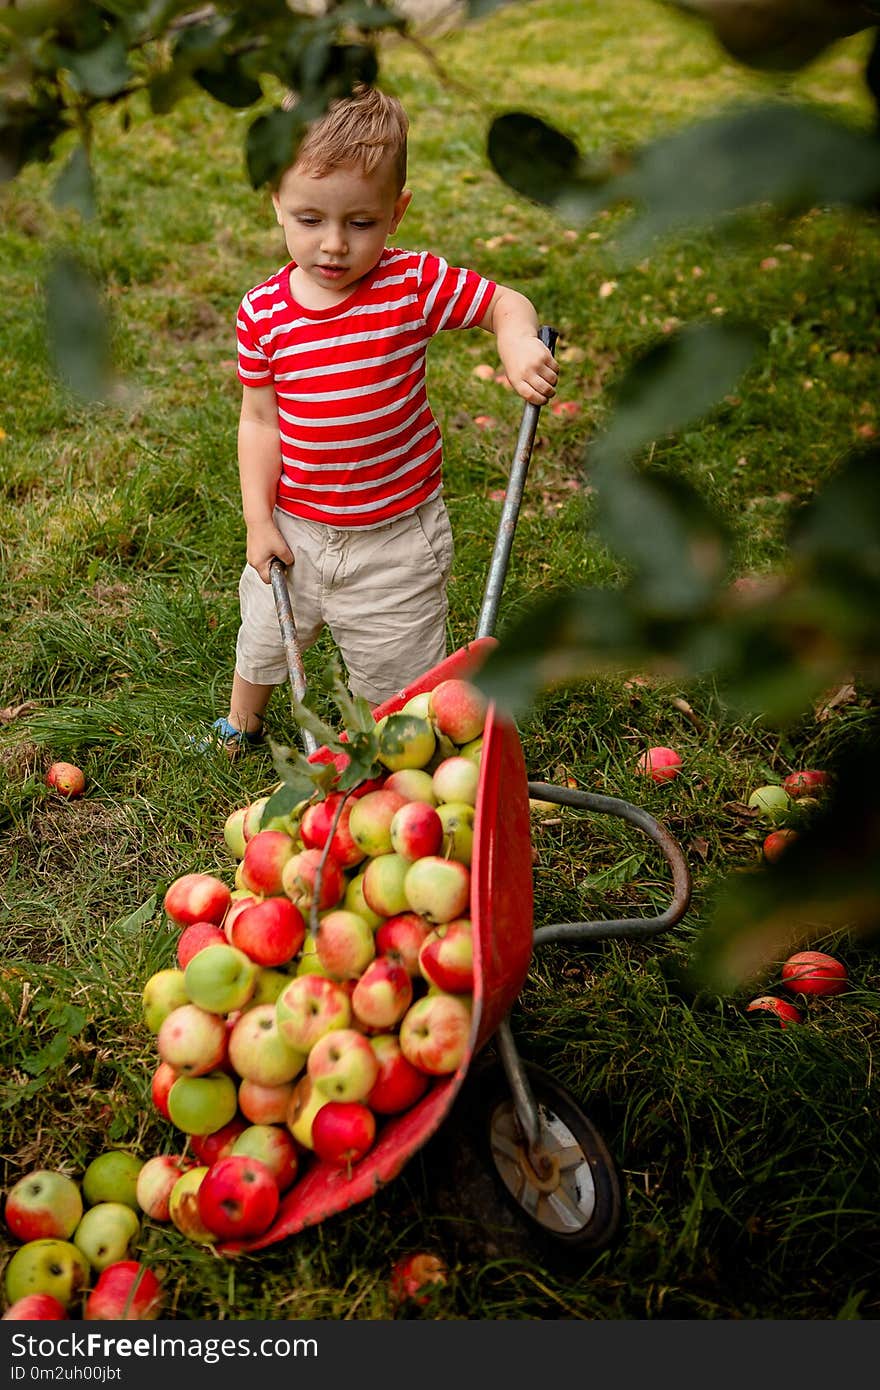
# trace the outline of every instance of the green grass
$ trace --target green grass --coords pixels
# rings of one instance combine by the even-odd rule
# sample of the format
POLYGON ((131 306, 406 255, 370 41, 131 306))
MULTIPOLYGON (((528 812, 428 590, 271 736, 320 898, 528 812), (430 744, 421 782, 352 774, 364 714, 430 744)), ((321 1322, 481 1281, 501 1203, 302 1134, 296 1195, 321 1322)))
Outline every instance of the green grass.
MULTIPOLYGON (((225 709, 238 618, 236 584, 244 552, 235 462, 237 408, 232 323, 240 294, 285 259, 265 195, 247 187, 241 152, 246 119, 196 96, 161 121, 138 109, 128 132, 108 117, 95 144, 102 219, 86 228, 48 202, 53 170, 31 169, 3 193, 4 400, 0 417, 0 558, 7 601, 2 618, 0 1037, 4 1186, 36 1165, 79 1173, 105 1143, 149 1155, 178 1142, 149 1105, 154 1046, 139 1017, 145 978, 175 958, 159 905, 170 880, 196 868, 233 877, 221 832, 226 815, 275 781, 269 758, 193 760, 184 735, 225 709), (70 238, 102 278, 114 316, 115 350, 127 391, 115 405, 82 407, 48 373, 40 285, 49 249, 70 238), (48 795, 41 779, 51 758, 71 758, 86 770, 88 796, 67 804, 48 795)), ((870 691, 824 718, 811 711, 784 733, 730 714, 710 680, 684 690, 668 677, 633 686, 615 674, 545 694, 520 726, 530 776, 629 799, 663 820, 689 857, 695 896, 684 921, 664 938, 538 952, 511 1018, 521 1052, 553 1073, 597 1122, 623 1173, 626 1214, 613 1248, 564 1263, 494 1221, 458 1181, 459 1133, 451 1121, 377 1198, 262 1254, 229 1264, 146 1222, 141 1250, 163 1272, 173 1318, 383 1318, 391 1315, 386 1282, 393 1257, 418 1245, 445 1254, 451 1280, 425 1318, 876 1318, 880 1309, 875 1059, 880 980, 875 954, 846 935, 820 942, 847 960, 852 992, 811 1006, 803 1027, 784 1031, 746 1021, 747 998, 694 996, 681 982, 689 951, 706 920, 720 875, 757 864, 762 831, 743 807, 751 789, 798 766, 828 766, 853 737, 878 728, 870 691), (655 743, 678 747, 686 770, 671 786, 645 785, 633 771, 639 751, 655 743)), ((767 355, 709 420, 655 449, 652 463, 691 478, 727 518, 735 538, 735 575, 765 572, 783 560, 786 522, 876 421, 876 221, 822 208, 786 224, 756 213, 745 237, 681 237, 624 268, 615 249, 622 212, 575 230, 501 186, 485 159, 485 127, 496 112, 524 108, 560 125, 587 150, 639 143, 729 102, 767 94, 774 84, 725 60, 705 31, 649 0, 605 4, 537 0, 435 41, 448 86, 406 45, 388 44, 382 72, 410 109, 412 204, 399 237, 523 289, 561 334, 561 397, 582 403, 574 420, 543 414, 502 607, 502 624, 559 583, 615 584, 622 570, 592 531, 592 495, 583 488, 583 449, 607 416, 610 388, 628 361, 676 322, 745 307, 769 332, 767 355)), ((516 397, 472 376, 476 363, 496 360, 489 338, 448 334, 431 346, 431 393, 446 439, 446 490, 457 543, 449 625, 451 649, 472 637, 521 412, 516 397), (484 433, 472 421, 483 412, 498 422, 484 433)), ((668 874, 660 852, 621 822, 567 812, 534 824, 536 924, 658 912, 669 898, 668 874)), ((789 85, 864 125, 871 116, 859 69, 865 43, 840 43, 789 85)), ((297 736, 283 690, 272 705, 272 731, 284 742, 297 736)), ((332 654, 325 638, 306 657, 314 675, 332 654)))

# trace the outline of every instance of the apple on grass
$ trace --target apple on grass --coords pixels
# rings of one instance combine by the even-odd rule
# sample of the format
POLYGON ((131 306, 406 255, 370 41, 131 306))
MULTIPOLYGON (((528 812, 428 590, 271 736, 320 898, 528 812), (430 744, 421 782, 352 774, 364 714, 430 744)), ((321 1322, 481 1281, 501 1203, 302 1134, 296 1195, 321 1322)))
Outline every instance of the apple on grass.
POLYGON ((818 792, 823 793, 828 787, 830 783, 830 776, 826 771, 815 769, 803 769, 791 773, 783 779, 782 787, 790 797, 795 798, 814 795, 818 792))
POLYGON ((776 863, 791 845, 799 839, 799 835, 797 831, 791 828, 784 828, 770 832, 764 839, 762 845, 763 858, 770 863, 776 863))
POLYGON ((401 1113, 416 1103, 426 1091, 430 1083, 428 1076, 410 1063, 403 1055, 397 1035, 389 1033, 371 1037, 370 1042, 378 1063, 378 1075, 364 1102, 378 1115, 391 1115, 401 1113))
POLYGON ((73 1242, 85 1256, 91 1268, 100 1272, 110 1265, 126 1258, 131 1244, 140 1235, 140 1220, 131 1208, 123 1203, 106 1201, 98 1203, 86 1210, 73 1236, 73 1242))
POLYGON ((223 829, 223 836, 225 844, 230 853, 235 859, 240 861, 243 857, 246 844, 244 833, 244 820, 248 810, 248 806, 242 806, 230 813, 226 818, 223 829))
POLYGON ((354 986, 350 1006, 357 1021, 366 1027, 386 1031, 395 1027, 410 1007, 413 997, 413 982, 404 965, 390 955, 377 958, 366 970, 354 986))
POLYGON ((279 1125, 285 1122, 294 1087, 293 1081, 277 1085, 264 1085, 243 1077, 238 1088, 238 1108, 247 1120, 256 1125, 270 1124, 279 1125))
POLYGON ((5 1292, 10 1304, 33 1294, 47 1294, 58 1300, 68 1310, 79 1294, 88 1284, 90 1273, 88 1261, 76 1245, 69 1241, 50 1238, 27 1241, 16 1249, 8 1263, 5 1273, 5 1292))
POLYGON ((761 818, 773 822, 777 822, 784 818, 791 806, 791 799, 783 787, 775 784, 767 784, 756 789, 749 795, 747 803, 748 807, 756 811, 761 818))
POLYGON ((448 1075, 456 1071, 467 1055, 471 1024, 471 1012, 468 1001, 461 995, 438 992, 429 994, 413 1004, 402 1019, 399 1031, 399 1043, 404 1056, 418 1069, 432 1076, 448 1075))
POLYGON ((337 980, 356 979, 374 958, 376 951, 373 929, 363 916, 344 908, 337 908, 330 911, 321 918, 314 939, 315 956, 328 977, 337 980))
POLYGON ((390 956, 399 960, 412 978, 420 975, 419 962, 419 952, 423 943, 432 930, 431 926, 419 915, 411 911, 398 914, 385 920, 375 933, 375 945, 378 956, 390 956))
POLYGON ((83 1197, 89 1206, 105 1201, 121 1202, 130 1207, 136 1214, 139 1210, 136 1194, 137 1179, 143 1164, 142 1160, 129 1152, 121 1150, 110 1150, 97 1155, 86 1167, 81 1183, 83 1197))
POLYGON ((636 771, 641 774, 650 776, 655 782, 662 783, 674 779, 678 774, 682 765, 681 755, 674 749, 663 746, 656 746, 648 749, 640 756, 636 765, 636 771))
POLYGON ((788 1001, 777 997, 768 995, 756 997, 746 1007, 746 1012, 756 1018, 763 1015, 768 1015, 776 1018, 781 1028, 785 1028, 790 1024, 800 1023, 804 1020, 801 1011, 788 1001))
POLYGON ((340 1101, 363 1101, 377 1079, 379 1067, 377 1058, 366 1035, 354 1029, 337 1029, 325 1034, 314 1046, 308 1055, 307 1073, 316 1089, 328 1099, 340 1101))
POLYGON ((376 1135, 376 1120, 370 1108, 362 1102, 332 1100, 323 1105, 314 1118, 311 1131, 312 1146, 319 1159, 338 1167, 349 1167, 364 1157, 374 1144, 376 1135))
POLYGON ((396 1261, 392 1269, 389 1285, 391 1300, 396 1306, 411 1301, 421 1306, 428 1306, 435 1291, 447 1283, 448 1270, 444 1262, 439 1256, 426 1252, 417 1252, 405 1255, 396 1261))
POLYGON ((184 927, 198 921, 208 921, 219 926, 229 906, 231 898, 231 891, 228 886, 215 876, 200 871, 181 876, 172 882, 165 894, 163 905, 165 913, 176 925, 184 927))
POLYGON ((219 1130, 235 1117, 237 1110, 237 1088, 232 1078, 224 1072, 217 1071, 200 1076, 179 1076, 171 1088, 168 1097, 169 1116, 173 1124, 184 1133, 195 1135, 207 1135, 219 1130))
POLYGON ((56 761, 51 764, 47 771, 45 779, 46 785, 68 799, 76 799, 83 794, 85 787, 85 777, 83 772, 77 765, 64 761, 56 761))
POLYGON ((235 1142, 232 1150, 232 1154, 244 1154, 261 1161, 271 1173, 281 1194, 295 1182, 299 1167, 299 1150, 288 1130, 280 1124, 254 1124, 245 1129, 235 1142))
POLYGON ((193 1076, 203 1075, 220 1067, 227 1057, 227 1028, 222 1016, 190 1003, 174 1009, 163 1022, 157 1037, 157 1049, 160 1059, 171 1067, 178 1075, 193 1076))
POLYGON ((176 1008, 190 1001, 186 988, 183 969, 167 968, 155 972, 147 979, 142 992, 142 1011, 145 1024, 150 1032, 157 1034, 165 1018, 176 1008))
POLYGON ((276 967, 289 963, 301 948, 305 934, 305 922, 299 909, 287 896, 273 896, 247 908, 235 917, 230 933, 231 944, 245 953, 251 960, 264 967, 276 967))
POLYGON ((205 1227, 218 1239, 233 1239, 259 1236, 267 1230, 276 1215, 280 1199, 278 1184, 265 1163, 247 1153, 234 1152, 210 1165, 198 1189, 199 1217, 205 1227))
POLYGON ((439 856, 426 856, 412 864, 407 873, 404 885, 409 909, 426 919, 432 925, 438 925, 460 916, 467 911, 470 895, 470 872, 467 866, 456 860, 448 860, 439 856))
POLYGON ((279 1031, 290 1047, 306 1055, 324 1034, 334 1029, 348 1027, 351 1021, 352 1009, 348 994, 341 983, 317 974, 309 974, 295 977, 278 998, 275 1005, 279 1031))
POLYGON ((162 1154, 153 1156, 145 1162, 138 1176, 136 1194, 140 1209, 149 1219, 160 1222, 170 1221, 169 1201, 170 1194, 178 1178, 195 1165, 193 1160, 181 1154, 162 1154))
POLYGON ((83 1214, 83 1202, 79 1187, 72 1178, 55 1170, 37 1169, 18 1180, 8 1191, 4 1212, 5 1220, 10 1233, 19 1240, 25 1242, 43 1238, 70 1239, 83 1214))
POLYGON ((469 919, 459 918, 435 928, 426 939, 419 953, 419 966, 421 974, 428 983, 447 993, 472 993, 474 984, 472 924, 469 919))
POLYGON ((111 1264, 102 1271, 86 1302, 83 1319, 96 1321, 115 1320, 156 1320, 160 1317, 163 1299, 162 1286, 155 1273, 146 1266, 134 1260, 123 1260, 111 1264))
POLYGON ((222 927, 208 922, 197 922, 183 929, 177 943, 177 958, 179 969, 183 972, 194 955, 207 946, 215 944, 227 944, 227 937, 222 927))
POLYGON ((782 984, 790 992, 808 996, 832 996, 847 990, 848 978, 845 965, 835 957, 822 952, 807 950, 793 954, 782 965, 782 984))
POLYGON ((483 731, 488 706, 485 697, 474 685, 460 678, 451 678, 437 684, 430 693, 429 710, 431 719, 436 728, 456 745, 465 744, 479 736, 483 731))
POLYGON ((267 1003, 248 1010, 234 1024, 229 1037, 229 1060, 238 1076, 263 1086, 277 1086, 292 1081, 302 1070, 305 1064, 305 1052, 291 1047, 280 1031, 275 1003, 267 1003))
POLYGON ((184 973, 184 981, 190 1001, 211 1013, 224 1014, 240 1009, 250 998, 255 990, 259 966, 242 951, 230 944, 208 946, 191 959, 184 973))
POLYGON ((63 1304, 56 1298, 48 1294, 30 1294, 19 1299, 8 1307, 2 1316, 2 1320, 40 1321, 45 1320, 67 1320, 68 1314, 63 1304))
POLYGON ((173 1187, 169 1199, 169 1211, 171 1222, 180 1233, 189 1239, 201 1244, 213 1244, 216 1238, 213 1232, 205 1225, 200 1216, 198 1194, 202 1183, 212 1165, 202 1164, 187 1170, 181 1175, 173 1187))

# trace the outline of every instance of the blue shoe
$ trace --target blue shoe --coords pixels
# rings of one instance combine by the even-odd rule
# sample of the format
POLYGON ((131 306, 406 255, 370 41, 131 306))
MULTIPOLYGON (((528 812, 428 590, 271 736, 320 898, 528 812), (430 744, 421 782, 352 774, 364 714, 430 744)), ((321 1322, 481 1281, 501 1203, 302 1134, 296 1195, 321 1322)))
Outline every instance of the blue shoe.
POLYGON ((188 736, 187 741, 190 751, 201 754, 222 749, 232 756, 263 743, 265 736, 263 731, 255 732, 246 732, 236 729, 225 716, 214 721, 208 734, 199 739, 194 736, 188 736))

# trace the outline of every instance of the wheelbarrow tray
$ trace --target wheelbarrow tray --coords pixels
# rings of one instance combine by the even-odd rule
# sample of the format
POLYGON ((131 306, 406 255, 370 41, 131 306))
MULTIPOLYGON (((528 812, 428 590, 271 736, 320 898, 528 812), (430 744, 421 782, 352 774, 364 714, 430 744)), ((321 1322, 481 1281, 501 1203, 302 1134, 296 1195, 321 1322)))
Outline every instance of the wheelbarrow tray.
MULTIPOLYGON (((350 1171, 314 1159, 283 1197, 274 1224, 258 1238, 219 1245, 222 1254, 260 1250, 367 1199, 397 1176, 409 1159, 434 1135, 450 1110, 474 1056, 495 1032, 520 992, 530 964, 533 934, 533 891, 527 774, 517 729, 490 704, 485 723, 475 812, 470 911, 473 934, 474 978, 472 1021, 466 1054, 454 1075, 436 1080, 418 1103, 400 1115, 381 1119, 377 1143, 350 1171)), ((460 649, 373 711, 376 718, 399 711, 409 699, 451 678, 468 678, 482 663, 496 639, 480 638, 460 649)))

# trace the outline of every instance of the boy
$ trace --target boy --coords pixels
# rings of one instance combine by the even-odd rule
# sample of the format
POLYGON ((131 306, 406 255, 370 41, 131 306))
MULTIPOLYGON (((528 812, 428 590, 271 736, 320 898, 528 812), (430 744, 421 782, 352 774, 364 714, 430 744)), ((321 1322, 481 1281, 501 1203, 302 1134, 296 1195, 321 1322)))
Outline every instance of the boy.
POLYGON ((351 690, 376 706, 444 658, 446 643, 446 587, 453 555, 452 533, 442 497, 440 433, 426 397, 425 358, 429 338, 442 329, 478 326, 494 333, 507 378, 523 399, 541 405, 554 394, 558 366, 539 338, 536 310, 524 296, 468 270, 451 268, 438 256, 388 247, 412 198, 405 186, 408 119, 397 99, 362 86, 312 124, 272 198, 292 261, 242 299, 237 323, 239 372, 243 393, 237 445, 248 558, 239 586, 241 617, 229 713, 213 725, 212 739, 233 752, 262 738, 263 718, 273 690, 288 674, 268 570, 273 555, 286 564, 299 642, 305 650, 327 624, 345 663, 351 690))

